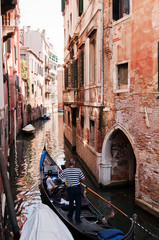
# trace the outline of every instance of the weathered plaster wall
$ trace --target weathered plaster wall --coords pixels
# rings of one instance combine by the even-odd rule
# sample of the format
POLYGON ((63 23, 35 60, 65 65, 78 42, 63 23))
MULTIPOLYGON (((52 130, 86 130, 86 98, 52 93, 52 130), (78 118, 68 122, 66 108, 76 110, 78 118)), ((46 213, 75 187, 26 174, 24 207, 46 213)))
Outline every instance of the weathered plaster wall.
POLYGON ((76 151, 78 155, 79 155, 81 159, 83 159, 86 164, 90 170, 96 178, 97 180, 98 178, 98 165, 101 160, 101 154, 96 154, 98 153, 94 151, 93 148, 91 148, 88 144, 83 142, 81 138, 78 136, 77 135, 76 142, 76 151))
POLYGON ((144 202, 150 206, 156 208, 156 213, 159 206, 159 153, 158 149, 159 129, 159 118, 158 79, 158 52, 159 30, 159 5, 157 0, 142 0, 140 1, 134 0, 129 3, 131 3, 131 11, 128 17, 123 18, 113 22, 111 14, 112 10, 111 1, 105 1, 105 6, 107 6, 107 10, 104 10, 104 24, 105 28, 104 33, 104 103, 111 110, 104 113, 105 133, 116 123, 121 124, 128 132, 133 140, 134 144, 133 149, 136 153, 136 199, 144 202), (129 66, 128 68, 129 86, 127 91, 116 91, 115 86, 114 65, 127 61, 129 66), (107 27, 111 24, 111 28, 107 27))

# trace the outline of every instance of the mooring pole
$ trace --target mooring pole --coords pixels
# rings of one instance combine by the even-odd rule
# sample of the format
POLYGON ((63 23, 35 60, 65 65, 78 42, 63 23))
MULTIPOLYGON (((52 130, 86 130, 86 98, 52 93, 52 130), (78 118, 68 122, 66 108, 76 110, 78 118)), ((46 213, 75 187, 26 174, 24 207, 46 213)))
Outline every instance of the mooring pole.
POLYGON ((19 229, 17 222, 16 215, 14 207, 13 199, 12 197, 11 190, 8 177, 7 174, 7 169, 4 161, 4 157, 1 151, 0 152, 0 170, 3 184, 4 190, 6 197, 7 205, 9 212, 9 214, 11 222, 15 240, 19 240, 20 236, 19 229))

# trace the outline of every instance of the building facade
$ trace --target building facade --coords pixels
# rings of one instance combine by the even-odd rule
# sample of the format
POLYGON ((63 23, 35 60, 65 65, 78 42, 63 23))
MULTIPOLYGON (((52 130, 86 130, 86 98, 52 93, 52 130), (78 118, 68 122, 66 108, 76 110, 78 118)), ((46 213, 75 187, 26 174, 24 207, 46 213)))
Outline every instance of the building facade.
POLYGON ((135 195, 136 203, 151 212, 159 216, 159 201, 158 197, 159 185, 159 173, 157 169, 159 169, 158 151, 159 123, 159 83, 158 79, 159 30, 159 23, 158 19, 159 13, 158 3, 155 1, 134 1, 130 0, 120 1, 109 1, 105 0, 104 5, 104 98, 103 120, 104 140, 102 150, 102 161, 100 165, 100 175, 99 180, 104 184, 123 181, 131 181, 135 180, 135 195))
POLYGON ((97 182, 105 186, 129 184, 135 184, 135 199, 137 204, 157 216, 159 216, 158 209, 159 205, 158 192, 159 188, 158 175, 159 164, 158 157, 158 148, 159 94, 158 65, 159 41, 158 22, 159 10, 157 1, 139 1, 126 0, 82 1, 62 1, 62 10, 64 18, 64 80, 65 84, 64 97, 65 136, 71 147, 75 147, 76 151, 80 158, 84 160, 97 182))
MULTIPOLYGON (((28 48, 36 55, 37 61, 42 61, 42 63, 35 63, 34 69, 36 68, 36 72, 34 71, 34 78, 36 73, 36 77, 38 81, 37 85, 40 89, 41 87, 42 100, 44 109, 43 109, 42 113, 47 112, 51 113, 55 111, 57 111, 57 97, 56 93, 57 87, 56 88, 57 82, 57 65, 58 59, 53 49, 53 46, 46 37, 45 35, 45 31, 43 30, 42 32, 38 31, 30 30, 32 29, 28 26, 28 27, 24 26, 22 30, 21 28, 20 34, 21 42, 22 46, 28 48)), ((31 89, 30 92, 35 92, 33 93, 35 101, 37 101, 37 93, 36 89, 35 91, 31 89)), ((33 76, 29 76, 29 82, 34 81, 33 76)), ((29 66, 28 70, 31 74, 33 66, 29 66)), ((31 101, 31 107, 33 108, 34 106, 31 101)), ((32 88, 31 84, 33 84, 34 83, 30 83, 30 88, 32 88)))
POLYGON ((42 60, 28 47, 21 46, 20 51, 21 65, 21 69, 23 69, 22 74, 22 87, 23 97, 24 95, 26 100, 27 106, 25 103, 24 108, 25 110, 31 106, 32 115, 31 112, 29 115, 29 108, 28 111, 28 115, 23 114, 25 115, 23 117, 27 116, 28 119, 24 119, 26 123, 36 119, 40 118, 43 112, 43 94, 42 84, 44 81, 43 71, 43 67, 44 65, 42 60))
POLYGON ((58 110, 59 112, 63 112, 63 98, 64 82, 64 73, 62 65, 59 64, 57 67, 57 84, 58 100, 58 110))
POLYGON ((50 69, 49 72, 51 79, 51 83, 52 87, 51 92, 51 99, 52 107, 51 112, 54 113, 52 112, 57 112, 58 110, 58 98, 57 81, 57 68, 58 60, 57 55, 53 49, 53 47, 50 43, 49 56, 49 65, 50 69))
POLYGON ((100 148, 101 150, 101 144, 99 130, 100 132, 100 119, 102 99, 101 91, 102 89, 102 1, 97 0, 95 1, 66 1, 63 9, 62 8, 64 19, 64 78, 65 84, 64 89, 64 108, 65 130, 65 136, 72 147, 77 149, 76 151, 80 158, 84 160, 87 165, 91 170, 92 174, 97 178, 98 174, 98 167, 101 157, 100 148))
MULTIPOLYGON (((0 150, 2 154, 3 158, 1 161, 4 161, 3 165, 7 166, 8 154, 10 145, 13 141, 22 124, 22 121, 20 117, 22 112, 21 107, 20 69, 20 63, 19 40, 19 0, 14 1, 10 0, 6 1, 1 0, 1 27, 0 29, 1 33, 0 56, 1 60, 0 73, 1 76, 0 81, 0 139, 0 150)), ((5 196, 2 181, 0 178, 0 238, 4 239, 3 225, 3 221, 5 206, 5 196)))

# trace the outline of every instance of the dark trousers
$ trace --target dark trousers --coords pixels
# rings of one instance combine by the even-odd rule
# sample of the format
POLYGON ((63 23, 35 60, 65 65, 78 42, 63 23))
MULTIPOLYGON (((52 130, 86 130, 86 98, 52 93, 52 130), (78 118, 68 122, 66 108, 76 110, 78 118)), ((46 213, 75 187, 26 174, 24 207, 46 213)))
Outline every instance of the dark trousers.
POLYGON ((74 187, 68 187, 68 191, 69 205, 69 218, 72 218, 74 209, 74 199, 76 203, 76 211, 75 218, 76 222, 80 221, 81 207, 81 190, 80 186, 76 186, 74 187))

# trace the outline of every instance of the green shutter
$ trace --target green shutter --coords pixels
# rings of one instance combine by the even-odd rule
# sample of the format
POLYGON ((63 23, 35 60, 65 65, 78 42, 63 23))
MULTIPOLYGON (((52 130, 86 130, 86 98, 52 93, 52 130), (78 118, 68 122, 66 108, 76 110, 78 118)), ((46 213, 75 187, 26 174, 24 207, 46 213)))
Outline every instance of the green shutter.
POLYGON ((63 12, 65 9, 65 1, 67 0, 61 0, 61 11, 63 12))
POLYGON ((81 16, 83 12, 83 0, 79 0, 79 16, 81 16))

